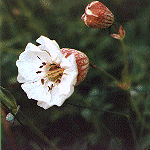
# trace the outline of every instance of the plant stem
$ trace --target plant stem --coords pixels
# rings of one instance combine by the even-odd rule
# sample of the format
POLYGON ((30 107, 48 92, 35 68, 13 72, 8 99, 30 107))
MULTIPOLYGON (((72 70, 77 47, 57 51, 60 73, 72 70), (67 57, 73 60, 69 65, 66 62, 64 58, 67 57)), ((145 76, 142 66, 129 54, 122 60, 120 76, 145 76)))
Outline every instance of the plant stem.
POLYGON ((93 108, 86 106, 79 105, 66 102, 67 104, 72 105, 78 107, 85 108, 96 111, 105 112, 112 114, 115 114, 127 117, 128 119, 129 116, 128 115, 124 113, 114 112, 110 111, 106 111, 95 108, 93 108))
POLYGON ((122 82, 125 83, 129 83, 130 85, 130 82, 128 72, 128 64, 126 56, 126 52, 124 42, 123 40, 120 40, 122 46, 122 50, 123 58, 124 68, 122 74, 122 82))
MULTIPOLYGON (((123 59, 124 67, 122 73, 122 84, 128 84, 126 85, 130 86, 130 81, 128 73, 128 61, 127 60, 125 47, 123 39, 124 38, 120 39, 121 44, 122 48, 123 59)), ((116 23, 113 23, 113 25, 117 31, 119 33, 117 34, 121 34, 119 32, 119 28, 116 23)))
POLYGON ((95 65, 91 64, 88 64, 93 68, 95 68, 99 70, 105 74, 107 76, 114 80, 117 84, 120 83, 117 79, 110 74, 108 73, 104 70, 100 68, 95 65))

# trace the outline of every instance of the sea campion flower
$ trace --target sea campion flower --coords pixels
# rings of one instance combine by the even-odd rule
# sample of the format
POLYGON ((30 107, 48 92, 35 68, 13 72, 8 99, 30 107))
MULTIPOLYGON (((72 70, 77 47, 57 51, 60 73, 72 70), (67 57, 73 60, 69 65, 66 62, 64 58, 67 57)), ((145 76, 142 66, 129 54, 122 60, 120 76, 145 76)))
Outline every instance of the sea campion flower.
POLYGON ((37 46, 31 43, 28 43, 26 47, 24 52, 20 54, 19 58, 20 59, 16 61, 16 64, 18 68, 18 75, 17 79, 19 83, 23 83, 21 86, 22 88, 26 93, 29 99, 33 99, 38 100, 37 105, 46 109, 54 105, 61 106, 66 99, 73 93, 75 84, 77 83, 77 79, 78 71, 75 55, 73 54, 70 55, 66 58, 62 53, 56 41, 48 39, 47 37, 41 36, 35 41, 37 42, 41 44, 42 45, 37 46))
POLYGON ((113 24, 114 20, 114 16, 110 10, 104 5, 100 2, 98 1, 94 1, 92 2, 86 6, 85 11, 85 12, 82 16, 81 18, 87 26, 91 27, 92 28, 107 28, 111 26, 113 24))

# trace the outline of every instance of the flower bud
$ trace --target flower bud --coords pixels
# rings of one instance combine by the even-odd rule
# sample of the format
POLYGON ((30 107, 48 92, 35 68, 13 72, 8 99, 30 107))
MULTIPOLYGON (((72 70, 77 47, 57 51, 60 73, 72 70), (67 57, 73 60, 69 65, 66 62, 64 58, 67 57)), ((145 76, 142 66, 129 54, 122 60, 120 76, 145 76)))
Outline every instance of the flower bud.
POLYGON ((111 11, 104 5, 100 2, 98 1, 94 1, 92 2, 86 6, 85 11, 85 12, 82 16, 81 18, 87 26, 91 27, 92 28, 107 28, 111 26, 114 21, 114 17, 111 11))
POLYGON ((78 70, 77 82, 76 85, 77 85, 82 81, 83 81, 87 73, 89 66, 89 60, 87 56, 83 53, 77 50, 73 49, 66 48, 62 48, 61 51, 63 55, 65 55, 66 58, 72 54, 76 55, 75 56, 78 70))

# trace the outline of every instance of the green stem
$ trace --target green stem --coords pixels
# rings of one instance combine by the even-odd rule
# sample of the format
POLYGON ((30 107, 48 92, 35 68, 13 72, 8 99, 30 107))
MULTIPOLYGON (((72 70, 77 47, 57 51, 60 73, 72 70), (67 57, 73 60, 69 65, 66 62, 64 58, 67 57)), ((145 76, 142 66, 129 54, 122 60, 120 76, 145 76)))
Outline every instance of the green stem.
POLYGON ((120 40, 122 46, 123 60, 124 64, 124 68, 122 73, 122 77, 123 83, 129 83, 130 81, 129 82, 128 68, 128 62, 126 56, 126 52, 124 42, 123 40, 120 40))
POLYGON ((132 100, 130 102, 133 109, 135 111, 138 118, 138 120, 142 120, 142 118, 140 112, 139 113, 137 102, 136 103, 135 99, 133 99, 132 95, 130 99, 132 100))
POLYGON ((106 111, 95 108, 93 108, 86 106, 79 105, 66 102, 67 104, 72 105, 78 107, 85 108, 96 111, 105 112, 112 114, 115 114, 127 117, 128 119, 129 116, 128 115, 124 113, 114 112, 110 111, 106 111))
POLYGON ((120 83, 117 79, 110 74, 108 73, 104 70, 100 68, 95 65, 91 64, 88 64, 93 68, 95 68, 99 70, 104 73, 104 74, 112 79, 117 83, 120 83))
MULTIPOLYGON (((122 83, 126 83, 130 85, 130 81, 128 73, 128 61, 127 60, 125 47, 123 39, 120 40, 122 46, 122 50, 123 58, 124 67, 122 73, 122 83)), ((117 34, 121 34, 119 32, 119 28, 116 23, 113 23, 113 25, 117 31, 119 33, 117 34)))

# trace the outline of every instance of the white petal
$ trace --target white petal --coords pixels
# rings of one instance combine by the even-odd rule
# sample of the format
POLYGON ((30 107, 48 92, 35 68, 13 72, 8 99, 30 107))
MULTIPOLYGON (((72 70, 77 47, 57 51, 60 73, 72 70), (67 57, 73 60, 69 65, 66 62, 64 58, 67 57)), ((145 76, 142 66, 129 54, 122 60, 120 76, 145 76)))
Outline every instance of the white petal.
MULTIPOLYGON (((56 88, 56 90, 49 91, 48 88, 47 84, 45 85, 41 85, 40 81, 36 81, 38 82, 30 83, 25 83, 21 85, 22 88, 26 93, 29 99, 33 99, 38 101, 37 104, 39 106, 45 109, 47 109, 52 106, 55 105, 59 106, 63 104, 62 103, 70 96, 62 95, 60 96, 58 88, 56 88)), ((49 86, 53 83, 49 81, 48 84, 49 86)))
POLYGON ((48 38, 44 36, 41 36, 35 41, 41 44, 42 45, 38 46, 41 50, 44 50, 48 52, 49 53, 50 53, 52 60, 53 61, 57 63, 58 64, 60 64, 61 58, 62 60, 63 55, 60 50, 59 46, 55 40, 51 40, 48 38))
POLYGON ((71 85, 75 85, 77 80, 77 76, 75 71, 75 75, 72 73, 71 75, 67 74, 64 74, 61 79, 61 83, 60 84, 66 85, 64 84, 68 85, 66 84, 71 85))
POLYGON ((73 92, 74 91, 74 87, 72 86, 66 87, 68 86, 64 87, 62 88, 64 89, 57 87, 52 90, 52 100, 55 105, 60 106, 61 106, 68 97, 70 97, 70 96, 73 92), (65 87, 66 89, 68 92, 67 94, 66 90, 64 93, 64 91, 65 87))
MULTIPOLYGON (((39 70, 39 65, 38 65, 35 63, 31 63, 20 61, 19 60, 16 62, 17 68, 18 66, 18 71, 19 73, 25 80, 30 82, 31 81, 36 81, 43 77, 45 75, 42 73, 38 74, 35 72, 39 71, 38 68, 39 70)), ((24 82, 21 82, 19 79, 18 82, 22 83, 24 82)))
POLYGON ((68 57, 67 58, 67 59, 70 63, 71 64, 73 69, 76 68, 77 68, 77 66, 76 59, 74 54, 72 54, 68 57))
POLYGON ((48 52, 44 51, 43 51, 38 47, 35 45, 31 43, 28 43, 25 49, 25 53, 24 51, 20 56, 19 59, 26 61, 27 59, 27 61, 31 61, 32 62, 33 60, 40 63, 43 62, 49 62, 51 63, 52 61, 50 56, 48 52))
POLYGON ((72 73, 72 71, 75 75, 75 71, 78 75, 78 72, 76 60, 74 54, 70 55, 69 57, 65 58, 63 58, 61 64, 60 65, 61 67, 66 69, 68 73, 72 73))
POLYGON ((70 55, 69 57, 62 59, 62 61, 60 65, 62 68, 65 68, 64 72, 64 76, 63 74, 61 81, 65 83, 68 83, 72 85, 76 85, 75 84, 77 80, 78 71, 76 61, 74 54, 70 55))
POLYGON ((40 81, 36 81, 38 82, 30 83, 25 83, 21 85, 22 88, 26 93, 29 99, 31 99, 31 98, 36 100, 41 101, 48 103, 52 102, 51 101, 51 94, 52 93, 48 92, 48 88, 47 88, 43 85, 42 85, 40 81))
MULTIPOLYGON (((45 72, 39 73, 38 74, 35 72, 40 71, 44 71, 43 68, 39 68, 42 64, 44 62, 49 63, 49 62, 51 63, 52 62, 50 57, 47 52, 43 51, 42 51, 37 47, 33 44, 31 43, 29 43, 26 48, 26 50, 22 53, 20 54, 19 58, 20 59, 16 61, 16 66, 17 64, 19 74, 26 80, 29 81, 37 81, 39 79, 44 77, 45 76, 45 72)), ((23 83, 19 78, 18 76, 18 82, 23 83)))
POLYGON ((41 101, 39 101, 38 100, 37 105, 45 109, 47 109, 54 105, 53 103, 49 103, 41 101))
POLYGON ((69 93, 73 93, 72 89, 73 91, 74 89, 74 86, 69 83, 65 83, 67 82, 63 83, 62 83, 58 85, 59 91, 60 94, 67 95, 69 94, 70 95, 69 93), (72 87, 73 87, 73 88, 72 88, 72 87))
POLYGON ((20 75, 19 71, 18 73, 17 80, 19 83, 23 83, 26 82, 26 79, 20 75))

